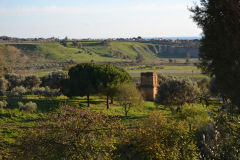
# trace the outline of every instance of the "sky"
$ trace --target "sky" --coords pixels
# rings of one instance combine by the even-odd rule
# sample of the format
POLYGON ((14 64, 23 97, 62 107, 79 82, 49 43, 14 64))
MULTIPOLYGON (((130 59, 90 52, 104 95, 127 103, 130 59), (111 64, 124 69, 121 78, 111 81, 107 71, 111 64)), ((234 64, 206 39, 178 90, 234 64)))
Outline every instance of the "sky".
POLYGON ((146 37, 169 37, 200 36, 201 31, 192 20, 188 7, 194 6, 194 0, 0 0, 0 36, 4 35, 8 36, 25 38, 34 37, 56 37, 63 38, 66 36, 70 38, 127 38, 139 36, 146 37))

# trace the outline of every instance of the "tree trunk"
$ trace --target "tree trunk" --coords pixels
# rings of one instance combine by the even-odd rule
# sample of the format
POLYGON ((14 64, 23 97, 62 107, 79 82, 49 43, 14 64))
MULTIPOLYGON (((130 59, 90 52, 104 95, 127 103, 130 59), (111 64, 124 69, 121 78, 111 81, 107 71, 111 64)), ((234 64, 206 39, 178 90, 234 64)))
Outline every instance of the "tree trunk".
POLYGON ((111 100, 110 104, 113 104, 114 102, 113 96, 112 98, 111 96, 111 100))
POLYGON ((107 96, 107 102, 106 100, 107 106, 107 111, 109 108, 109 96, 107 96))
POLYGON ((124 106, 125 114, 126 118, 127 117, 128 111, 127 110, 127 106, 124 106))
POLYGON ((88 93, 87 95, 88 107, 90 107, 90 97, 88 93))

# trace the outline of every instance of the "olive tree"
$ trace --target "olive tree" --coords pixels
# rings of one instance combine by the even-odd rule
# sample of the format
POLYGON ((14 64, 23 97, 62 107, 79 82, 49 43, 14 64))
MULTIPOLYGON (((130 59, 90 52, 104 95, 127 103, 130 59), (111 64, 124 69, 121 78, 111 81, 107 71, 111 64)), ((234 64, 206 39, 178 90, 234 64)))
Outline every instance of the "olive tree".
POLYGON ((32 76, 26 76, 24 82, 23 80, 24 87, 30 89, 34 88, 39 87, 39 86, 41 83, 41 81, 39 77, 35 75, 30 75, 32 76))
POLYGON ((51 88, 52 89, 59 89, 61 86, 61 82, 66 79, 68 78, 68 76, 67 72, 61 71, 55 71, 57 72, 52 72, 48 74, 48 75, 41 78, 42 83, 41 84, 42 87, 47 87, 47 86, 51 88))
POLYGON ((156 98, 156 103, 159 104, 168 106, 177 105, 181 105, 181 106, 185 103, 192 103, 197 101, 199 97, 200 91, 197 84, 191 80, 187 79, 180 80, 174 79, 173 80, 169 80, 161 84, 158 88, 158 92, 156 98))
POLYGON ((134 107, 138 107, 142 106, 143 100, 143 99, 140 92, 138 90, 133 84, 126 83, 124 84, 123 84, 119 87, 116 98, 120 105, 122 105, 123 108, 125 113, 125 116, 127 116, 130 109, 134 107))
POLYGON ((9 74, 11 73, 7 74, 4 75, 6 80, 9 82, 9 90, 11 90, 16 87, 23 86, 24 86, 23 81, 24 83, 25 78, 24 76, 16 74, 9 74))

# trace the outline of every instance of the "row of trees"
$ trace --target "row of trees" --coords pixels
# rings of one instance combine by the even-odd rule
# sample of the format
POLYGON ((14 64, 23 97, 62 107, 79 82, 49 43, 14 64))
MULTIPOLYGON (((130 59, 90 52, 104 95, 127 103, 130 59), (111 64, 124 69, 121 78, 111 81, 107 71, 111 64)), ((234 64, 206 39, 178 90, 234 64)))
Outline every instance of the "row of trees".
POLYGON ((52 89, 60 89, 62 80, 67 78, 68 76, 66 72, 58 71, 60 72, 52 72, 46 76, 42 77, 39 77, 35 75, 25 76, 14 74, 6 74, 1 78, 0 79, 0 90, 3 91, 11 91, 13 88, 21 86, 25 87, 27 89, 31 89, 40 87, 49 87, 52 89))
POLYGON ((116 94, 120 85, 124 83, 128 83, 131 82, 131 76, 124 70, 115 66, 111 65, 103 65, 91 63, 87 63, 83 64, 80 64, 70 69, 68 75, 69 73, 69 78, 63 81, 61 90, 63 94, 69 97, 80 96, 87 96, 88 104, 89 107, 90 105, 90 97, 91 95, 102 94, 106 96, 107 109, 109 109, 109 102, 110 98, 113 99, 113 97, 117 95, 116 94))

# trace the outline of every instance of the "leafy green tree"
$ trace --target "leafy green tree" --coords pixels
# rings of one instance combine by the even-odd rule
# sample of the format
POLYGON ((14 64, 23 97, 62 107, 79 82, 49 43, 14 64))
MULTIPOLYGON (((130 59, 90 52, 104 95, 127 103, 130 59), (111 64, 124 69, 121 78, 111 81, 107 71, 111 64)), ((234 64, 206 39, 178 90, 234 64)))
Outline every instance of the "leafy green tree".
POLYGON ((75 66, 70 69, 68 75, 69 75, 69 79, 64 80, 62 83, 61 92, 62 90, 63 94, 69 97, 80 96, 87 96, 88 106, 90 106, 90 95, 100 93, 100 87, 101 89, 103 85, 101 76, 104 76, 100 74, 103 73, 103 69, 102 69, 101 65, 96 64, 92 63, 85 63, 83 64, 79 64, 75 66))
POLYGON ((202 2, 189 10, 194 14, 193 19, 197 24, 203 30, 200 48, 200 65, 199 65, 203 72, 208 74, 211 76, 216 78, 216 83, 220 90, 220 92, 225 94, 227 98, 229 98, 233 104, 237 105, 240 109, 240 100, 239 95, 240 85, 239 81, 240 81, 240 29, 240 0, 200 0, 202 2))
POLYGON ((91 63, 84 63, 71 68, 69 71, 69 79, 68 79, 64 81, 62 87, 63 85, 62 90, 64 94, 70 97, 77 96, 87 96, 88 102, 88 107, 90 104, 90 98, 89 100, 90 95, 97 94, 103 94, 107 96, 107 108, 109 108, 109 98, 113 96, 116 92, 118 87, 121 83, 128 82, 132 79, 131 78, 127 72, 115 66, 111 65, 103 65, 91 63))
POLYGON ((158 91, 156 99, 156 103, 159 104, 170 106, 175 105, 182 105, 185 103, 192 103, 197 101, 199 97, 200 91, 196 83, 188 79, 179 80, 173 79, 174 80, 165 81, 167 82, 161 84, 158 88, 158 91))
POLYGON ((132 84, 127 83, 123 84, 119 87, 118 92, 116 98, 120 105, 122 105, 125 113, 125 116, 127 116, 131 108, 136 107, 141 107, 143 102, 143 98, 142 98, 141 94, 133 84, 132 84))
POLYGON ((119 86, 124 83, 128 83, 131 82, 132 78, 131 77, 125 70, 115 66, 111 65, 102 65, 103 71, 102 69, 101 77, 98 78, 100 78, 103 85, 101 87, 101 93, 105 95, 107 99, 107 109, 109 109, 109 100, 111 97, 112 103, 113 101, 114 96, 116 96, 119 86))

